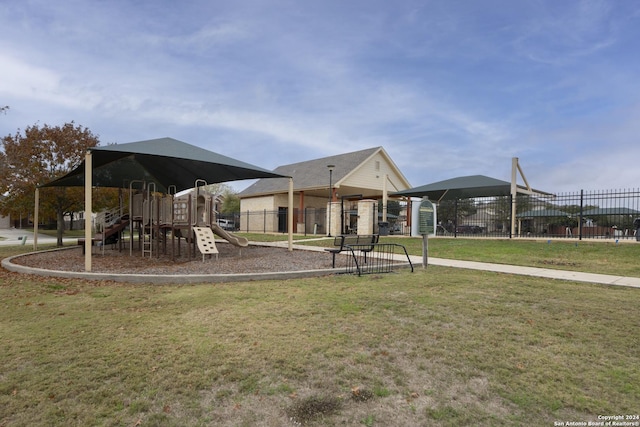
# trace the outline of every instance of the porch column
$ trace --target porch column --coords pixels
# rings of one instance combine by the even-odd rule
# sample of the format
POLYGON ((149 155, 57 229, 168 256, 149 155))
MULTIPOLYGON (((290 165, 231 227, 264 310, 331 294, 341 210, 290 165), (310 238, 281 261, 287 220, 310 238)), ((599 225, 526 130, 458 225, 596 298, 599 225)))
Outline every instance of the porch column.
POLYGON ((341 209, 341 202, 332 201, 331 203, 327 203, 327 217, 326 222, 328 230, 329 235, 334 236, 341 234, 340 231, 341 225, 340 221, 341 209))
POLYGON ((292 176, 289 179, 288 204, 289 213, 288 218, 288 249, 290 252, 293 251, 293 233, 294 213, 293 204, 294 206, 293 197, 293 190, 294 186, 292 176))
POLYGON ((385 173, 383 181, 382 198, 382 204, 383 202, 382 211, 382 221, 386 222, 387 220, 387 212, 388 196, 387 191, 388 193, 387 187, 388 175, 386 174, 385 173))
POLYGON ((515 237, 517 205, 516 207, 517 191, 517 178, 518 158, 514 157, 512 160, 511 188, 510 190, 511 194, 511 219, 510 236, 515 237))
POLYGON ((373 234, 374 228, 374 214, 377 218, 377 213, 373 211, 376 206, 376 201, 371 199, 363 199, 358 201, 358 210, 357 233, 358 235, 362 235, 373 234))
POLYGON ((304 199, 304 191, 300 191, 299 196, 299 204, 297 220, 297 225, 296 232, 300 233, 301 232, 306 232, 305 228, 305 224, 304 199))

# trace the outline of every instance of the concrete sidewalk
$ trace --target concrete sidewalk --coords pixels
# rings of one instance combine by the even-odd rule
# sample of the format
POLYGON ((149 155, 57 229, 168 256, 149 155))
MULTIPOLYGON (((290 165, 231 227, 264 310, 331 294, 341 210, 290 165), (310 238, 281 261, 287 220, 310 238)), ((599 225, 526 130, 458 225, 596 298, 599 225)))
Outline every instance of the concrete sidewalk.
MULTIPOLYGON (((519 266, 481 262, 457 260, 428 257, 428 265, 478 270, 545 278, 590 283, 640 288, 640 278, 610 275, 553 269, 519 266)), ((411 261, 415 268, 422 268, 422 256, 410 256, 411 261)), ((311 246, 295 245, 293 248, 309 250, 311 246)), ((272 245, 282 247, 286 245, 286 242, 277 242, 272 245)), ((324 251, 324 247, 314 247, 310 250, 316 250, 324 251)), ((396 258, 400 260, 407 258, 403 255, 396 258)), ((305 241, 314 240, 310 239, 305 241)))
MULTIPOLYGON (((488 271, 553 279, 600 284, 640 288, 640 278, 571 271, 542 268, 498 264, 435 258, 428 258, 428 265, 432 265, 488 271)), ((421 268, 422 264, 422 257, 411 256, 411 260, 415 267, 421 268)))
MULTIPOLYGON (((33 245, 34 239, 34 233, 29 230, 10 228, 12 229, 0 229, 0 246, 33 245), (26 235, 26 242, 24 238, 26 235)), ((55 244, 58 238, 38 233, 38 244, 46 244, 51 243, 55 244)), ((77 241, 77 238, 64 238, 63 241, 77 241)))

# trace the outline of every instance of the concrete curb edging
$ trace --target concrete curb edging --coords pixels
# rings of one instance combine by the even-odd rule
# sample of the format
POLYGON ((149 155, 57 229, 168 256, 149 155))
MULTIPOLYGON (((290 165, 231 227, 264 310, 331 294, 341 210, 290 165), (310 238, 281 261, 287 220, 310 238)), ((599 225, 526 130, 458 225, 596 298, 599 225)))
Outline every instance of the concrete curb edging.
MULTIPOLYGON (((326 269, 277 272, 249 273, 205 274, 143 274, 109 273, 67 271, 30 267, 13 263, 12 260, 24 256, 31 255, 38 252, 31 252, 13 256, 3 259, 1 263, 2 267, 9 271, 25 274, 29 274, 48 277, 73 278, 97 281, 110 281, 130 283, 177 284, 212 283, 222 283, 246 281, 281 280, 316 277, 347 274, 344 270, 330 268, 326 269)), ((39 252, 63 251, 77 248, 71 247, 62 247, 39 252)), ((408 267, 409 263, 396 265, 399 268, 408 267)), ((297 248, 304 250, 304 246, 297 248)), ((275 247, 277 245, 266 245, 275 247)))
MULTIPOLYGON (((23 266, 12 262, 13 259, 32 254, 33 252, 13 256, 3 259, 1 263, 2 267, 9 271, 20 273, 51 277, 72 278, 100 281, 111 281, 133 283, 176 284, 187 284, 208 282, 217 283, 222 283, 238 281, 249 281, 303 278, 343 274, 341 270, 330 269, 283 272, 212 274, 203 274, 177 275, 110 273, 79 272, 55 270, 23 266)), ((61 251, 74 248, 58 248, 50 251, 61 251)))

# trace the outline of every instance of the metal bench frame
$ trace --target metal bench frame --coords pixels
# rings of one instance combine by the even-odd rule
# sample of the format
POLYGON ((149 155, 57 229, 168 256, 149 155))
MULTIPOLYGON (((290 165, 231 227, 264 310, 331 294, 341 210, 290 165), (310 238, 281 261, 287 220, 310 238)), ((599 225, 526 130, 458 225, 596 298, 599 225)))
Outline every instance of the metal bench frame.
POLYGON ((366 254, 372 251, 375 244, 377 244, 379 240, 379 234, 365 235, 359 235, 347 234, 345 235, 339 235, 334 238, 334 248, 330 248, 324 249, 332 254, 332 268, 335 268, 335 261, 336 255, 344 251, 352 250, 349 247, 355 246, 357 249, 365 254, 365 261, 366 259, 366 254))

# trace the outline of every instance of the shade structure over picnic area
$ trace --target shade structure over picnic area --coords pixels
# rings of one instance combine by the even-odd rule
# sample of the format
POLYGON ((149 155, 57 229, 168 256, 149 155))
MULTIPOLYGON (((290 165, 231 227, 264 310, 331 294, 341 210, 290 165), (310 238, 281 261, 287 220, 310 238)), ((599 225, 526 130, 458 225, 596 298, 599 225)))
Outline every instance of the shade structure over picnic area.
POLYGON ((511 234, 515 234, 516 202, 516 197, 518 193, 542 196, 553 196, 552 194, 533 189, 528 182, 519 163, 519 158, 513 157, 512 162, 511 182, 501 180, 481 175, 473 175, 454 178, 404 190, 395 193, 392 195, 411 197, 422 197, 438 203, 442 201, 481 197, 511 196, 511 234), (518 173, 526 185, 517 184, 518 173))
MULTIPOLYGON (((249 179, 270 178, 282 178, 286 176, 171 138, 160 138, 129 143, 89 148, 85 156, 85 161, 67 174, 40 187, 62 187, 85 186, 85 212, 92 212, 92 186, 120 188, 135 180, 155 183, 157 191, 166 192, 171 188, 177 192, 194 187, 197 180, 203 180, 209 184, 249 179)), ((91 215, 85 215, 85 271, 91 271, 91 215)), ((292 219, 293 215, 289 215, 289 246, 292 246, 292 219)), ((293 210, 292 182, 290 183, 289 202, 289 211, 293 210)))
POLYGON ((583 214, 585 216, 595 216, 618 215, 629 215, 636 216, 640 215, 640 211, 631 208, 625 207, 611 207, 609 208, 595 208, 584 211, 583 214))
MULTIPOLYGON (((507 196, 511 194, 511 184, 510 182, 497 179, 482 175, 472 175, 470 176, 458 177, 416 187, 394 193, 394 195, 401 195, 411 197, 426 197, 435 202, 468 198, 480 197, 507 196)), ((517 186, 521 190, 526 190, 525 186, 517 186)))
POLYGON ((572 214, 556 209, 541 209, 531 210, 517 214, 517 218, 521 219, 542 218, 565 217, 571 217, 572 214))

